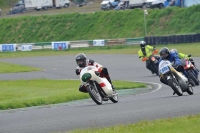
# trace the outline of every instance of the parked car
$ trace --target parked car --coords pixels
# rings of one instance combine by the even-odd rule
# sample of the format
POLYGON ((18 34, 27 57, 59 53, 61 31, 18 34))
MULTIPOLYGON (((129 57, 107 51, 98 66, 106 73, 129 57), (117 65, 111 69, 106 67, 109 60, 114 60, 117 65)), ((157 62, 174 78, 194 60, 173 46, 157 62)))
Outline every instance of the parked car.
POLYGON ((26 4, 22 3, 22 1, 20 1, 14 5, 10 10, 10 14, 22 13, 26 11, 25 5, 26 4))
POLYGON ((119 5, 117 4, 121 1, 119 0, 103 0, 103 2, 101 4, 101 9, 104 10, 108 10, 113 9, 119 5))
POLYGON ((154 0, 152 1, 147 3, 147 7, 150 8, 160 8, 161 9, 165 7, 165 1, 167 0, 154 0))

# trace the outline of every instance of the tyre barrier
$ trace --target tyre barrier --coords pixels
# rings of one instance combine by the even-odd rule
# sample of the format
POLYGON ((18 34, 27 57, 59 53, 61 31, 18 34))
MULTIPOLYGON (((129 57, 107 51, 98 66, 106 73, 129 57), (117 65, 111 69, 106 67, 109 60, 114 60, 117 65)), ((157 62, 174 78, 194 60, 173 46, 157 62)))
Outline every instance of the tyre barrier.
POLYGON ((144 41, 145 40, 147 44, 151 45, 168 44, 174 44, 187 43, 191 43, 200 42, 200 33, 197 33, 195 34, 178 35, 164 36, 152 36, 144 37, 144 41))

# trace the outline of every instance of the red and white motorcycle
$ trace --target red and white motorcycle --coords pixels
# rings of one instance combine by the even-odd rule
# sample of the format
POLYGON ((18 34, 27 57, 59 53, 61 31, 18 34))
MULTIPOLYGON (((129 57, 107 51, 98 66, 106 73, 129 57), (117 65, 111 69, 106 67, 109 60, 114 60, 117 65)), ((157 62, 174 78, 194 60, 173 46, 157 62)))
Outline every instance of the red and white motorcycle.
POLYGON ((80 76, 80 80, 85 87, 86 87, 88 92, 90 96, 96 104, 101 105, 103 103, 103 99, 101 98, 109 98, 113 103, 117 103, 118 101, 118 94, 114 91, 113 90, 111 85, 107 79, 105 78, 99 77, 99 73, 96 67, 94 66, 88 66, 81 70, 80 76))

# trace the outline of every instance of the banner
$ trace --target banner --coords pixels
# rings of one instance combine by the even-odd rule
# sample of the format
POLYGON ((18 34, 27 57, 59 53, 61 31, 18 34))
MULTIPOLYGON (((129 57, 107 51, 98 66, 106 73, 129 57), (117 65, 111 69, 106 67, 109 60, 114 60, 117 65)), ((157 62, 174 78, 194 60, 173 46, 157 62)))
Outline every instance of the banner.
POLYGON ((63 50, 68 49, 69 42, 52 42, 52 49, 57 50, 63 50))
POLYGON ((93 46, 105 46, 105 40, 93 40, 93 46))
POLYGON ((31 51, 32 49, 32 45, 22 45, 21 47, 21 51, 31 51))
POLYGON ((16 51, 16 44, 1 44, 0 47, 0 51, 5 52, 12 52, 16 51))

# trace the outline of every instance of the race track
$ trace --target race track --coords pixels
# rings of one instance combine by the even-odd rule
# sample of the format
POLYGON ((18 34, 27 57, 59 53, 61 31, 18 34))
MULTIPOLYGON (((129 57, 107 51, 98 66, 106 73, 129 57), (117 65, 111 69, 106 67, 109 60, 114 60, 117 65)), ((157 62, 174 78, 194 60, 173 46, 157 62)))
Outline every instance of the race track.
MULTIPOLYGON (((0 133, 40 133, 61 132, 68 131, 79 128, 99 127, 138 122, 144 120, 151 120, 159 118, 167 118, 200 113, 200 87, 194 87, 194 95, 189 95, 185 92, 183 96, 172 95, 172 89, 165 85, 161 85, 158 77, 153 75, 145 68, 145 64, 139 60, 138 55, 105 55, 96 54, 94 55, 87 55, 87 57, 93 59, 108 68, 112 80, 123 80, 136 81, 151 82, 155 89, 153 92, 139 95, 134 95, 126 97, 120 97, 119 103, 115 104, 111 102, 106 102, 102 105, 96 105, 92 100, 86 100, 73 103, 68 103, 39 107, 34 107, 23 109, 19 109, 4 111, 0 111, 0 133)), ((0 74, 0 80, 29 79, 41 78, 58 79, 77 79, 75 72, 76 65, 75 60, 75 55, 68 55, 64 56, 34 57, 24 58, 0 59, 0 62, 7 62, 42 68, 43 72, 32 72, 8 74, 0 74)), ((200 66, 200 58, 193 58, 198 66, 200 66)), ((77 85, 77 91, 79 86, 77 85)))

